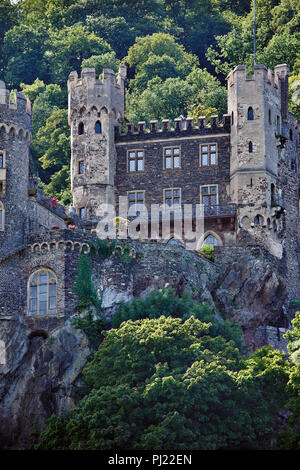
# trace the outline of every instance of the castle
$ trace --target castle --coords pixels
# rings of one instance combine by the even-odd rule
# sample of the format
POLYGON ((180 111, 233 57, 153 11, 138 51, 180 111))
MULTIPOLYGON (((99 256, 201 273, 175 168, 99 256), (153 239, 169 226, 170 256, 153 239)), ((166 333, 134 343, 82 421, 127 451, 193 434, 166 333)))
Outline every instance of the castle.
POLYGON ((204 235, 200 243, 214 244, 222 253, 222 248, 260 246, 277 261, 286 279, 290 299, 300 298, 299 211, 298 178, 298 122, 288 110, 288 82, 289 70, 286 65, 277 65, 273 72, 262 65, 254 65, 254 75, 247 75, 245 66, 238 66, 228 75, 228 113, 220 120, 214 115, 209 123, 201 116, 196 127, 193 118, 176 118, 172 128, 168 120, 162 120, 160 129, 157 121, 151 121, 149 131, 143 121, 136 126, 125 122, 124 86, 127 67, 121 66, 118 74, 104 68, 102 79, 96 78, 95 69, 83 69, 80 80, 76 72, 71 73, 68 80, 68 112, 71 131, 71 179, 74 210, 79 218, 82 229, 75 231, 68 228, 68 216, 60 205, 52 206, 49 199, 43 196, 31 171, 29 152, 31 136, 31 104, 21 93, 15 93, 15 102, 10 102, 10 93, 0 81, 0 318, 8 319, 17 314, 25 318, 29 329, 51 329, 72 312, 76 301, 72 286, 76 275, 78 259, 81 252, 89 252, 92 235, 89 231, 102 216, 104 204, 112 204, 118 212, 119 196, 126 196, 129 206, 143 203, 148 206, 165 203, 170 206, 204 204, 204 235))

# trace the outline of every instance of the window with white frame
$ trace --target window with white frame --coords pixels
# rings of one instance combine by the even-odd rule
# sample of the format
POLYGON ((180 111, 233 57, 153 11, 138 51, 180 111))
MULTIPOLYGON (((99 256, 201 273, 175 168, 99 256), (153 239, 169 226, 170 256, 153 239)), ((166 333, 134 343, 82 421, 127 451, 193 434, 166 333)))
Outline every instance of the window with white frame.
POLYGON ((129 151, 128 152, 128 172, 139 172, 144 170, 144 151, 142 150, 131 150, 129 151))
POLYGON ((217 144, 215 143, 211 143, 206 144, 200 144, 200 166, 202 167, 215 166, 217 165, 217 144))
POLYGON ((180 147, 168 147, 163 149, 164 157, 164 169, 176 169, 181 167, 181 156, 180 147))
POLYGON ((181 189, 179 188, 171 188, 167 189, 164 189, 164 202, 167 206, 172 207, 181 205, 181 189))
POLYGON ((144 204, 145 200, 145 195, 144 191, 131 191, 129 192, 128 193, 128 206, 130 207, 138 205, 144 204))

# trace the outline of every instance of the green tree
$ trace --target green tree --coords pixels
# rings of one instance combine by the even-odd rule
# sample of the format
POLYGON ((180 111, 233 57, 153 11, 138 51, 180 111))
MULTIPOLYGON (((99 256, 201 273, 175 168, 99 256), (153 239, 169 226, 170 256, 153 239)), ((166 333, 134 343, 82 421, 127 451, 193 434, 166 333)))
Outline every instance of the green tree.
POLYGON ((119 68, 120 62, 116 57, 116 56, 115 52, 107 52, 107 53, 100 55, 94 55, 82 61, 81 68, 81 69, 86 68, 95 68, 96 70, 96 76, 99 77, 102 73, 103 69, 106 68, 111 69, 117 72, 119 68))
POLYGON ((93 33, 89 32, 86 27, 81 24, 76 24, 71 27, 67 26, 58 31, 51 31, 49 40, 47 44, 47 49, 46 54, 51 72, 51 78, 54 83, 65 85, 67 79, 70 72, 74 70, 80 72, 80 69, 82 61, 94 55, 99 55, 111 52, 111 48, 107 42, 93 33))
POLYGON ((99 449, 139 449, 168 450, 265 449, 276 431, 276 421, 274 417, 286 399, 285 387, 288 377, 284 355, 268 347, 244 360, 232 343, 219 336, 212 338, 209 333, 210 325, 192 317, 186 320, 162 316, 158 318, 124 322, 119 328, 105 332, 105 338, 91 362, 87 363, 84 374, 89 391, 77 407, 65 416, 51 419, 47 428, 42 434, 38 449, 99 449))
POLYGON ((2 51, 5 63, 5 80, 10 87, 19 87, 20 82, 24 82, 29 84, 33 83, 38 76, 43 80, 47 81, 49 75, 47 62, 44 57, 46 49, 46 43, 48 36, 47 30, 43 27, 37 28, 32 25, 21 24, 15 26, 6 33, 4 39, 2 47, 2 51))
POLYGON ((169 78, 163 81, 158 76, 149 81, 146 89, 141 93, 135 92, 127 96, 128 105, 127 110, 127 116, 130 121, 136 122, 140 120, 144 120, 148 122, 152 119, 174 119, 181 115, 187 115, 187 111, 194 101, 194 96, 193 87, 184 80, 177 78, 169 78))
POLYGON ((155 33, 155 34, 137 38, 135 44, 129 49, 127 57, 125 59, 129 65, 135 70, 135 77, 130 83, 130 88, 134 90, 143 91, 148 81, 156 77, 160 77, 163 81, 167 78, 173 78, 178 77, 183 78, 192 71, 193 67, 198 64, 197 58, 191 54, 187 53, 182 45, 178 44, 173 36, 163 33, 155 33))
POLYGON ((47 85, 42 81, 37 78, 32 85, 21 83, 21 90, 25 96, 29 98, 32 104, 32 133, 34 140, 39 129, 45 126, 47 120, 55 110, 61 109, 63 107, 67 108, 67 92, 65 88, 63 90, 58 84, 51 84, 47 85))
POLYGON ((70 130, 68 125, 67 110, 63 109, 55 109, 47 119, 45 125, 38 130, 33 148, 33 152, 39 159, 43 170, 48 170, 43 175, 43 180, 46 185, 45 190, 46 195, 54 197, 55 195, 60 202, 69 202, 70 198, 69 190, 70 184, 70 156, 71 152, 70 143, 70 130))
POLYGON ((74 291, 77 295, 79 300, 79 304, 76 308, 80 311, 88 306, 93 305, 100 309, 100 301, 98 298, 97 294, 92 278, 92 265, 90 260, 85 253, 81 253, 78 265, 78 270, 76 279, 74 285, 74 291))

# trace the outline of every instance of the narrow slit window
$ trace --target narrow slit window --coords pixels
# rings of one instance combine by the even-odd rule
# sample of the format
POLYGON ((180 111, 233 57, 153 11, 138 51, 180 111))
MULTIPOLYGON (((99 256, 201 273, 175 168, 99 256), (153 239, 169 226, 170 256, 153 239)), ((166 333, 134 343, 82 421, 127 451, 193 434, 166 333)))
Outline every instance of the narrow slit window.
POLYGON ((249 141, 249 146, 248 144, 249 152, 250 153, 254 152, 253 151, 253 146, 252 141, 249 141))
POLYGON ((80 161, 79 163, 78 170, 79 174, 84 174, 85 168, 84 161, 80 161))
POLYGON ((0 230, 4 230, 4 209, 2 204, 0 204, 0 230))
POLYGON ((248 109, 248 120, 253 120, 254 118, 254 114, 253 109, 254 108, 250 107, 248 109))
POLYGON ((95 133, 97 134, 101 134, 102 130, 101 123, 102 122, 98 121, 95 123, 95 133))
POLYGON ((83 135, 84 133, 84 126, 83 122, 80 122, 78 126, 78 133, 79 135, 83 135))

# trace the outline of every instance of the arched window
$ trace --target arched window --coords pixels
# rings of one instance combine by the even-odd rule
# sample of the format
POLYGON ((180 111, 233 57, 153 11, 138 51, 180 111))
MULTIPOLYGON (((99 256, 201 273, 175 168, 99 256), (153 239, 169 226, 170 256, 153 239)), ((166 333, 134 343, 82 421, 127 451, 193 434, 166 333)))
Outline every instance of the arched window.
POLYGON ((57 283, 55 274, 51 270, 43 268, 34 272, 30 277, 28 283, 28 315, 39 315, 56 314, 57 309, 56 307, 57 293, 56 291, 57 287, 57 283))
POLYGON ((0 230, 4 230, 5 220, 5 213, 3 204, 0 201, 0 230))
POLYGON ((263 217, 261 215, 257 214, 254 219, 254 225, 263 225, 263 217))
POLYGON ((252 153, 253 151, 253 145, 251 141, 249 141, 248 150, 249 148, 249 153, 252 153))
POLYGON ((254 118, 254 114, 253 109, 254 108, 250 107, 248 109, 248 120, 253 120, 254 118))
POLYGON ((219 243, 216 237, 211 234, 209 234, 204 240, 203 244, 208 244, 214 246, 218 246, 219 244, 219 243))
POLYGON ((96 134, 100 134, 102 132, 101 127, 101 122, 99 121, 98 120, 95 124, 95 128, 94 126, 95 132, 96 134))
POLYGON ((84 133, 84 126, 83 122, 80 122, 78 126, 78 133, 79 135, 83 135, 84 133))

